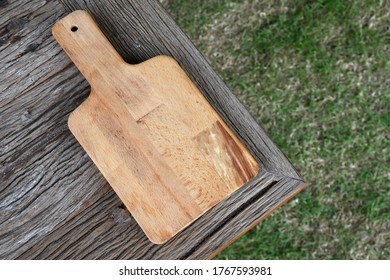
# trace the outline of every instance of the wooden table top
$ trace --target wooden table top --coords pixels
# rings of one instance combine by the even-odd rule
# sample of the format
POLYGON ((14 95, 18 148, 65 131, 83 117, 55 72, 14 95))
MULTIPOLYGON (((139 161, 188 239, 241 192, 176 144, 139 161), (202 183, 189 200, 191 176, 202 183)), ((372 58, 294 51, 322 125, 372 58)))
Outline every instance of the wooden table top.
POLYGON ((1 1, 0 14, 0 237, 0 259, 206 259, 214 256, 278 207, 300 191, 304 186, 304 182, 298 173, 215 72, 191 42, 155 0, 119 0, 27 1, 1 1), (70 12, 77 9, 88 10, 110 41, 125 60, 130 63, 138 63, 162 54, 174 57, 221 117, 251 153, 259 164, 260 172, 254 179, 204 214, 190 226, 162 246, 151 243, 68 129, 67 121, 70 113, 87 97, 90 91, 89 85, 52 37, 51 29, 55 22, 70 12))

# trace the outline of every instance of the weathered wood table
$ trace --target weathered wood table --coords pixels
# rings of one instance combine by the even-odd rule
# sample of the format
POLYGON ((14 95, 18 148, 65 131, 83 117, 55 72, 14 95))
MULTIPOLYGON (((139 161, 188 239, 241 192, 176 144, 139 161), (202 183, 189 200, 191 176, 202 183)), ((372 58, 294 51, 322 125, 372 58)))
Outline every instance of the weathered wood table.
POLYGON ((202 259, 212 257, 252 227, 267 215, 302 189, 305 184, 298 173, 216 74, 191 42, 155 0, 75 0, 71 1, 17 0, 0 0, 0 259, 202 259), (160 54, 165 54, 174 57, 197 85, 212 105, 254 156, 260 165, 260 172, 256 178, 205 214, 193 224, 164 245, 154 245, 147 238, 81 147, 69 131, 67 125, 68 116, 89 94, 88 84, 51 36, 51 28, 56 21, 74 9, 83 9, 89 11, 112 43, 128 63, 138 63, 160 54))

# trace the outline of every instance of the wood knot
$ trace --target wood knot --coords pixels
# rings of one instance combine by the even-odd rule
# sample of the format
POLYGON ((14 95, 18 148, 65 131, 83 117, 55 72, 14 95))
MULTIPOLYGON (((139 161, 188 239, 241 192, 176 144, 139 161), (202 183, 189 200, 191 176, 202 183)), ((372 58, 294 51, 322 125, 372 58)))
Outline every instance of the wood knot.
POLYGON ((23 28, 28 21, 26 18, 22 17, 23 18, 17 18, 12 20, 7 24, 6 29, 7 31, 11 33, 15 33, 23 29, 23 28))
POLYGON ((114 209, 110 215, 110 218, 114 220, 117 224, 124 224, 130 222, 131 218, 131 216, 129 212, 126 207, 122 204, 122 205, 114 209))

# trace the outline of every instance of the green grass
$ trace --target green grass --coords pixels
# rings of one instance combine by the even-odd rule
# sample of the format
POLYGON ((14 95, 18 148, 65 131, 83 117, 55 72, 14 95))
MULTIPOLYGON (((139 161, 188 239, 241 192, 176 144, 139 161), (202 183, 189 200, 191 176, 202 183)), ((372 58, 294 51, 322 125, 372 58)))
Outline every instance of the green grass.
POLYGON ((353 1, 331 0, 306 1, 300 0, 269 1, 257 0, 231 1, 206 1, 170 0, 165 3, 169 11, 260 124, 299 170, 308 182, 307 188, 290 202, 262 222, 219 255, 219 259, 390 259, 390 151, 390 107, 390 5, 388 1, 359 0, 353 1))

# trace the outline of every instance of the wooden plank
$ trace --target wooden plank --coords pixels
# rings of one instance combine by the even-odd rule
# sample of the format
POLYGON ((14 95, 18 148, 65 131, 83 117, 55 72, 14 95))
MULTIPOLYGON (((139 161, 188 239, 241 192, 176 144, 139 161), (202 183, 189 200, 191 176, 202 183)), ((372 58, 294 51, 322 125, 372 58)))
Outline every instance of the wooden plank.
POLYGON ((58 18, 65 15, 65 11, 59 2, 53 1, 47 2, 34 0, 32 1, 12 1, 0 10, 1 41, 0 54, 0 176, 0 258, 14 258, 38 241, 45 237, 62 222, 100 196, 99 191, 107 184, 67 128, 67 120, 70 111, 77 106, 88 93, 88 84, 79 75, 77 70, 66 58, 51 36, 50 28, 58 18))
POLYGON ((57 1, 9 1, 0 11, 0 213, 0 259, 20 258, 53 259, 168 259, 191 258, 201 259, 211 257, 303 187, 303 181, 288 161, 259 127, 211 68, 188 39, 155 1, 148 0, 114 1, 63 1, 64 6, 69 10, 84 8, 93 15, 106 35, 127 62, 135 63, 143 61, 160 54, 170 55, 174 57, 229 126, 258 161, 262 171, 256 178, 205 214, 193 224, 164 245, 155 245, 150 242, 106 182, 67 128, 66 122, 69 115, 86 97, 89 91, 88 84, 51 37, 50 30, 56 20, 67 13, 57 1))

